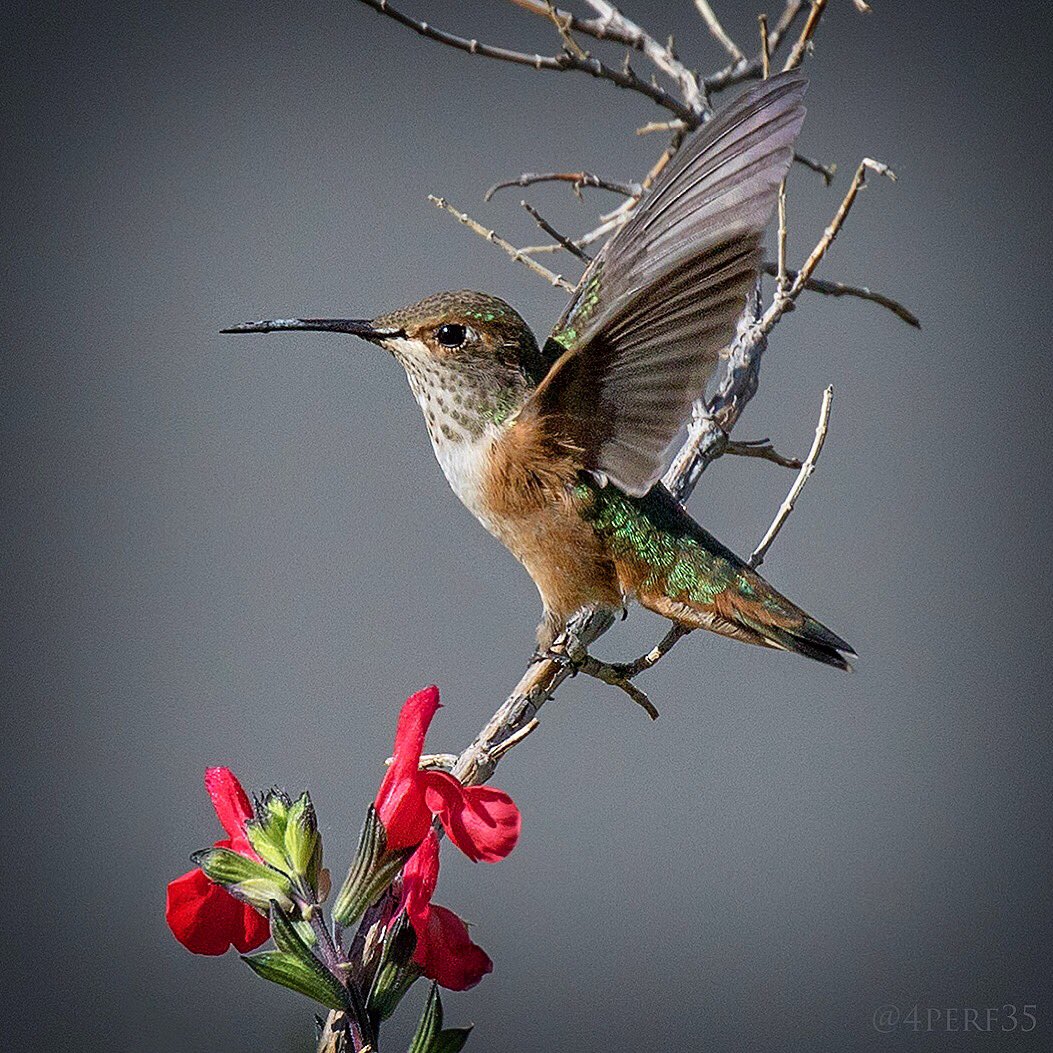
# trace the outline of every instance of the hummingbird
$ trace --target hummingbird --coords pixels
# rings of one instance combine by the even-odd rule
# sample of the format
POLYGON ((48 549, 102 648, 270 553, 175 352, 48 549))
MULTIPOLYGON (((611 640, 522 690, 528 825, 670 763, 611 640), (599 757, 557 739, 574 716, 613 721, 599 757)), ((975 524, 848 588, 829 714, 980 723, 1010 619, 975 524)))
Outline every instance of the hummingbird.
POLYGON ((693 133, 587 269, 550 336, 541 344, 516 309, 495 296, 473 291, 442 292, 373 319, 299 318, 254 321, 223 329, 224 333, 319 331, 356 336, 387 351, 402 365, 423 415, 437 460, 457 497, 530 573, 540 594, 545 614, 537 632, 538 652, 545 653, 579 610, 623 615, 632 600, 687 629, 700 628, 750 644, 797 653, 844 670, 854 651, 844 640, 797 607, 691 517, 660 481, 672 444, 708 383, 758 281, 764 235, 804 117, 805 77, 792 73, 774 76, 749 89, 693 133))

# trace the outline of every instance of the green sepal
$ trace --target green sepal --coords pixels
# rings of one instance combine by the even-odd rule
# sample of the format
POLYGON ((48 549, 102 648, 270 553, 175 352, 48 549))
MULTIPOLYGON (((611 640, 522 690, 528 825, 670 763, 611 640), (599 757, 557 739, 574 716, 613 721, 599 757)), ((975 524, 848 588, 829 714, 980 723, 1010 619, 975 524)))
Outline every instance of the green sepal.
POLYGON ((321 974, 292 954, 281 951, 265 951, 241 957, 259 976, 298 992, 330 1009, 337 1010, 348 1010, 348 1004, 344 991, 340 984, 328 974, 321 974))
POLYGON ((472 1029, 471 1027, 443 1029, 443 1011, 437 984, 433 984, 416 1032, 409 1047, 408 1053, 459 1053, 465 1044, 472 1029))
POLYGON ((310 878, 313 868, 317 879, 316 849, 319 838, 315 811, 308 793, 304 792, 301 796, 290 808, 285 827, 283 839, 284 854, 295 875, 310 878))
POLYGON ((334 904, 332 912, 334 920, 346 928, 359 919, 372 904, 376 902, 401 870, 416 846, 393 852, 387 850, 386 832, 375 806, 371 805, 364 825, 355 859, 334 904))
POLYGON ((417 937, 404 909, 388 928, 384 936, 380 962, 376 970, 367 1000, 367 1008, 381 1020, 386 1020, 392 1015, 402 998, 421 974, 420 968, 411 961, 417 942, 417 937))
POLYGON ((245 825, 246 835, 253 849, 266 863, 284 872, 290 869, 288 860, 286 856, 284 842, 285 827, 283 822, 280 829, 276 829, 277 824, 268 823, 262 820, 248 820, 245 825))
POLYGON ((286 895, 275 881, 268 878, 252 878, 234 885, 226 886, 228 892, 251 905, 266 912, 273 905, 277 905, 286 910, 292 910, 296 904, 286 895))
POLYGON ((273 789, 261 798, 257 798, 255 806, 255 817, 245 823, 246 834, 253 848, 261 858, 271 865, 283 871, 290 869, 285 850, 285 832, 292 804, 287 794, 280 789, 273 789))
POLYGON ((256 818, 274 840, 279 841, 282 837, 291 807, 291 801, 285 791, 276 788, 269 791, 262 799, 257 802, 256 811, 256 818))
POLYGON ((277 905, 270 910, 270 922, 271 934, 275 944, 279 950, 296 956, 308 963, 317 962, 307 943, 300 934, 288 913, 277 905))
POLYGON ((202 870, 209 879, 225 888, 232 894, 258 908, 267 910, 271 902, 277 902, 287 909, 292 907, 290 883, 285 875, 264 864, 226 848, 216 847, 192 854, 191 858, 202 870))
POLYGON ((317 935, 314 931, 309 921, 300 919, 296 920, 292 920, 291 923, 300 937, 308 946, 313 947, 317 945, 317 935))

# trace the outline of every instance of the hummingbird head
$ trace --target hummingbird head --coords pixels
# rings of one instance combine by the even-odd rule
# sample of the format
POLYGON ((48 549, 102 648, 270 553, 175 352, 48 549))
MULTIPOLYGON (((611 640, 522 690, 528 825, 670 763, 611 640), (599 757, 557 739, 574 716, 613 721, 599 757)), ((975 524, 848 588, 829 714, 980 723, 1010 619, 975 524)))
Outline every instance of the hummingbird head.
POLYGON ((497 297, 469 290, 434 294, 414 304, 371 319, 281 319, 250 322, 224 329, 223 333, 251 333, 281 331, 319 331, 343 333, 362 338, 389 351, 405 369, 412 391, 425 417, 432 442, 444 467, 449 447, 467 443, 472 445, 487 433, 500 427, 520 408, 545 374, 545 366, 534 335, 517 311, 497 297))

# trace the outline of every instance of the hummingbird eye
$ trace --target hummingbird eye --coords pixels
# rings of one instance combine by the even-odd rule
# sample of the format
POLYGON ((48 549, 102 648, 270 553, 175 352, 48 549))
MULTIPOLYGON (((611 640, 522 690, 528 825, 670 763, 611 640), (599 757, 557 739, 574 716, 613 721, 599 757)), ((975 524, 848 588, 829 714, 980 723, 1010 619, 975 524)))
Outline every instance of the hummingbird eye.
POLYGON ((439 326, 435 333, 438 343, 444 347, 453 349, 461 346, 465 343, 467 332, 465 325, 448 323, 439 326))

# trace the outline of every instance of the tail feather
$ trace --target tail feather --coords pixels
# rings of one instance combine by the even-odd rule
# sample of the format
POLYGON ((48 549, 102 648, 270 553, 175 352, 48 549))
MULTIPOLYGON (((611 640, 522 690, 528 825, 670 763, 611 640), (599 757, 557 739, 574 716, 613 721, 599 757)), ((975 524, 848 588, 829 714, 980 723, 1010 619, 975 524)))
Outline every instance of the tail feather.
POLYGON ((694 521, 663 487, 657 486, 641 499, 619 495, 620 513, 599 515, 596 525, 611 544, 620 576, 642 605, 687 627, 705 629, 751 644, 796 653, 845 671, 852 669, 846 656, 855 656, 855 651, 847 642, 777 591, 761 576, 694 521))

